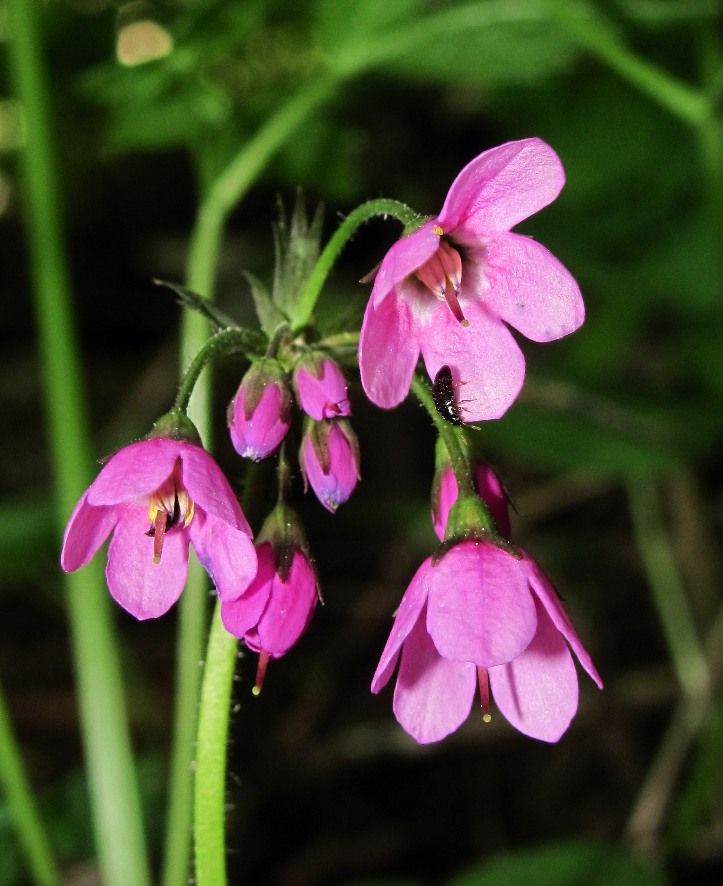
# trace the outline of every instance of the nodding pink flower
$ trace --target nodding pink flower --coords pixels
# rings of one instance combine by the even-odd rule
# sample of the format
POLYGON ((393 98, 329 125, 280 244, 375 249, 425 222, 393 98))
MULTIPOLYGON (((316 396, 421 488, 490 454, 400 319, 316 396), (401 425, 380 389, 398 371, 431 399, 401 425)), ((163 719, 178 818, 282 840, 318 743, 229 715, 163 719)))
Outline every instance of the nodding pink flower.
POLYGON ((289 553, 290 563, 280 563, 272 542, 267 541, 257 546, 258 564, 257 575, 245 593, 236 600, 222 602, 221 615, 224 626, 232 634, 243 639, 250 648, 260 654, 254 693, 260 693, 269 660, 281 657, 296 643, 309 624, 319 596, 316 575, 307 555, 300 547, 289 553))
POLYGON ((485 151, 467 165, 454 180, 440 213, 395 243, 387 253, 377 273, 361 330, 359 357, 362 383, 368 396, 378 406, 391 409, 405 399, 421 351, 429 377, 434 380, 442 366, 449 366, 457 384, 464 383, 464 422, 499 418, 516 399, 524 379, 525 360, 507 325, 534 341, 545 342, 563 337, 578 328, 584 320, 584 306, 578 286, 568 271, 545 247, 530 238, 511 232, 512 227, 555 200, 564 183, 564 172, 556 152, 539 138, 528 138, 485 151))
POLYGON ((314 357, 299 363, 294 374, 294 382, 300 406, 309 416, 318 421, 351 415, 351 410, 346 381, 338 365, 332 359, 314 357))
MULTIPOLYGON (((475 466, 474 482, 477 493, 487 504, 501 534, 509 539, 511 531, 507 495, 498 476, 493 469, 479 461, 475 466)), ((435 480, 433 492, 432 518, 435 532, 440 540, 444 541, 447 520, 451 506, 456 501, 458 494, 457 480, 452 468, 448 463, 435 480)))
POLYGON ((395 716, 404 729, 420 744, 438 741, 457 729, 469 715, 475 694, 479 692, 484 719, 489 722, 490 697, 510 724, 526 735, 551 743, 560 739, 578 708, 578 681, 570 647, 593 680, 602 688, 600 677, 567 616, 551 583, 527 555, 518 557, 486 541, 472 540, 460 542, 437 559, 430 557, 421 565, 404 595, 371 685, 375 694, 385 686, 401 658, 393 702, 395 716))
POLYGON ((258 462, 274 453, 288 432, 291 419, 291 395, 286 375, 279 363, 272 359, 263 359, 252 365, 245 375, 228 411, 228 424, 234 448, 242 456, 258 462))
POLYGON ((257 560, 249 527, 231 487, 210 455, 194 443, 156 436, 127 446, 110 458, 76 506, 65 531, 61 560, 64 571, 74 571, 88 562, 112 532, 106 574, 110 592, 119 604, 140 620, 163 615, 179 597, 186 581, 189 542, 212 579, 222 600, 234 599, 243 593, 256 574, 257 560))
POLYGON ((332 513, 350 497, 360 477, 358 441, 354 432, 348 423, 343 419, 326 420, 320 421, 309 421, 301 443, 299 455, 300 464, 306 483, 310 484, 320 502, 332 513))

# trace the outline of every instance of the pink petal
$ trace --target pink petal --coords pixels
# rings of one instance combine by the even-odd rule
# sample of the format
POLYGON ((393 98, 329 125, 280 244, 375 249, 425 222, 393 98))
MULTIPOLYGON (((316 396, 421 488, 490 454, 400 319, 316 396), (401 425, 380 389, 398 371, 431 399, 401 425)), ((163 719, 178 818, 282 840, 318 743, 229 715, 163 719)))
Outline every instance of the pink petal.
POLYGON ((243 638, 258 622, 269 598, 272 582, 275 575, 275 564, 270 544, 266 543, 261 545, 258 550, 258 569, 256 575, 244 593, 235 600, 221 601, 221 617, 226 630, 238 638, 243 638))
POLYGON ((434 232, 435 220, 431 219, 417 230, 397 241, 386 254, 376 275, 369 303, 378 308, 382 302, 394 288, 424 264, 437 250, 440 239, 438 234, 434 232))
POLYGON ((466 328, 456 321, 445 304, 438 301, 431 320, 419 333, 422 353, 427 370, 432 380, 443 365, 450 366, 457 385, 457 404, 460 415, 465 423, 498 418, 505 413, 516 398, 523 384, 525 371, 524 357, 508 328, 497 319, 491 316, 480 303, 467 301, 463 308, 470 325, 466 328))
POLYGON ((369 399, 379 407, 390 409, 400 404, 409 392, 411 381, 419 356, 419 346, 409 305, 395 292, 376 309, 371 299, 366 310, 360 335, 359 361, 362 384, 369 399))
POLYGON ((518 656, 528 645, 535 633, 537 622, 534 600, 530 591, 525 563, 490 543, 479 541, 464 541, 447 551, 429 571, 427 576, 428 594, 427 628, 440 654, 451 661, 469 661, 481 667, 489 667, 507 662, 518 656))
POLYGON ((514 234, 503 234, 487 240, 484 255, 484 274, 490 288, 484 294, 484 301, 490 311, 517 329, 529 339, 540 342, 556 340, 574 331, 583 323, 585 315, 584 305, 578 285, 570 273, 544 246, 529 238, 514 234))
POLYGON ((528 565, 530 586, 555 626, 569 644, 582 666, 599 688, 603 689, 603 683, 588 653, 582 644, 564 608, 554 587, 547 577, 531 558, 525 558, 528 565))
POLYGON ((252 533, 235 495, 226 478, 212 457, 202 448, 186 443, 180 443, 183 466, 183 482, 192 500, 202 509, 252 538, 252 533))
POLYGON ((386 685, 392 674, 402 645, 418 619, 427 599, 427 587, 426 580, 431 564, 431 558, 427 558, 421 565, 415 574, 404 595, 395 616, 393 626, 371 684, 372 693, 377 693, 386 685))
POLYGON ((567 728, 577 710, 578 700, 578 684, 575 666, 564 639, 540 604, 537 603, 538 627, 536 635, 525 651, 511 662, 489 670, 490 687, 497 707, 510 723, 525 735, 549 742, 557 742, 567 728))
MULTIPOLYGON (((501 483, 498 477, 492 468, 480 462, 475 465, 475 486, 480 496, 488 506, 500 532, 509 539, 511 530, 508 509, 508 500, 501 483)), ((432 515, 434 529, 439 539, 443 541, 450 509, 458 497, 458 490, 456 478, 451 467, 447 467, 444 471, 441 480, 439 490, 438 513, 432 515)))
POLYGON ((61 555, 61 566, 67 572, 73 571, 88 563, 114 528, 118 519, 118 509, 101 506, 96 508, 87 503, 88 492, 86 491, 77 504, 66 528, 61 555))
POLYGON ((288 651, 297 641, 308 625, 318 599, 315 575, 303 553, 297 550, 294 555, 291 569, 287 582, 282 582, 279 575, 275 573, 271 581, 271 591, 265 608, 255 628, 248 631, 245 638, 248 645, 256 651, 264 651, 275 657, 279 657, 288 651))
POLYGON ((88 503, 94 505, 113 505, 131 501, 154 493, 170 475, 183 444, 164 438, 155 438, 130 444, 111 457, 89 489, 88 494, 88 503))
POLYGON ((317 377, 303 365, 298 367, 294 377, 300 405, 303 410, 314 419, 319 420, 347 416, 351 415, 350 402, 347 391, 347 383, 338 366, 332 360, 324 360, 321 377, 317 377))
POLYGON ((154 539, 144 535, 148 530, 148 519, 144 508, 127 506, 122 508, 119 520, 109 547, 106 575, 109 588, 116 601, 138 619, 154 618, 164 614, 178 599, 184 586, 187 574, 188 544, 187 532, 180 530, 171 530, 166 534, 160 563, 156 564, 153 559, 154 539))
POLYGON ((208 513, 197 512, 188 528, 189 535, 199 560, 209 574, 221 600, 233 600, 242 595, 257 573, 257 555, 252 542, 246 532, 208 513))
POLYGON ((258 461, 271 455, 278 447, 288 431, 290 423, 282 414, 282 402, 283 394, 278 385, 270 384, 263 392, 260 400, 251 416, 247 419, 245 413, 245 390, 242 385, 234 400, 231 415, 230 434, 234 448, 241 456, 258 461))
POLYGON ((448 661, 440 656, 426 630, 423 612, 406 638, 402 651, 400 668, 394 694, 393 709, 398 722, 417 742, 424 744, 441 740, 458 728, 469 715, 476 688, 476 668, 469 662, 448 661))
POLYGON ((451 187, 437 221, 454 242, 472 246, 482 234, 506 231, 546 206, 556 198, 564 184, 565 176, 559 157, 551 147, 537 137, 511 142, 484 152, 468 164, 458 175, 451 187))

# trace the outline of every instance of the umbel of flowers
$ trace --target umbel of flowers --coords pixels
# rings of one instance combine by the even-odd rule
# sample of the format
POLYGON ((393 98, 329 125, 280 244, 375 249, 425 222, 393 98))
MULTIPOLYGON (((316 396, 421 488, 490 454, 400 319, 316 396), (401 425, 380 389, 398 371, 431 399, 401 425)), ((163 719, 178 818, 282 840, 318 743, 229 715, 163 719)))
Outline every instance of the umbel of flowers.
POLYGON ((321 215, 308 221, 300 201, 289 222, 283 214, 276 230, 277 263, 271 289, 248 276, 260 328, 242 328, 197 295, 174 285, 184 305, 205 315, 212 333, 187 371, 171 411, 157 422, 148 436, 111 455, 77 505, 66 528, 61 558, 63 569, 74 570, 89 562, 109 536, 107 583, 114 598, 139 620, 161 616, 178 600, 185 582, 190 544, 216 587, 223 627, 259 656, 254 692, 260 691, 269 661, 286 655, 306 630, 320 597, 316 568, 299 519, 290 506, 295 472, 331 514, 352 495, 360 478, 360 447, 352 427, 347 374, 357 357, 362 387, 371 401, 384 409, 397 406, 412 390, 437 424, 439 436, 431 518, 442 545, 418 568, 400 604, 371 687, 376 694, 398 669, 393 710, 402 727, 419 743, 435 742, 461 726, 478 693, 485 720, 494 705, 517 730, 544 741, 558 741, 577 710, 578 686, 574 656, 599 687, 601 682, 550 581, 528 554, 512 545, 506 498, 496 474, 470 459, 466 424, 501 417, 516 398, 524 381, 525 362, 509 327, 540 343, 572 333, 584 320, 584 306, 575 279, 541 244, 511 229, 555 199, 565 180, 560 160, 549 145, 533 137, 482 152, 458 174, 437 216, 423 218, 396 201, 374 200, 353 211, 320 252, 321 215), (231 444, 248 463, 277 458, 278 497, 255 542, 235 492, 200 440, 186 413, 192 391, 207 362, 236 352, 248 361, 227 414, 231 444), (376 214, 401 220, 405 230, 380 263, 361 327, 325 335, 314 323, 314 308, 336 256, 361 224, 376 214), (433 388, 418 367, 420 356, 433 388))

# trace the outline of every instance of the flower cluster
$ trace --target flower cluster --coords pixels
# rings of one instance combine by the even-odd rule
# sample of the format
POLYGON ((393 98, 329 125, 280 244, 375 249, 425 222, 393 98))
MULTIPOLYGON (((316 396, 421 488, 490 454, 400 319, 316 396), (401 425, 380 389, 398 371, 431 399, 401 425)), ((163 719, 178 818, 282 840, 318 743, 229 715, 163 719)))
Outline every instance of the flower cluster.
MULTIPOLYGON (((551 583, 528 554, 512 546, 506 497, 496 474, 479 464, 469 476, 464 424, 501 417, 518 395, 524 379, 525 361, 509 327, 540 343, 557 339, 577 329, 584 320, 584 305, 574 278, 541 244, 510 229, 554 200, 565 180, 556 152, 533 137, 487 150, 468 164, 456 178, 438 215, 424 219, 402 212, 408 226, 380 263, 359 335, 344 333, 357 349, 361 383, 370 400, 384 409, 399 405, 413 386, 440 429, 440 454, 433 489, 432 520, 442 546, 418 568, 403 598, 371 686, 380 692, 398 666, 393 712, 405 730, 422 744, 439 740, 461 726, 478 690, 485 719, 489 718, 491 699, 511 724, 525 734, 549 742, 561 738, 577 708, 578 686, 573 654, 598 686, 602 684, 551 583), (433 387, 415 375, 420 353, 433 387)), ((350 424, 351 407, 338 336, 323 339, 310 321, 318 269, 331 267, 319 253, 320 218, 310 223, 298 208, 290 226, 280 223, 277 233, 277 265, 272 294, 249 277, 261 331, 247 330, 218 315, 216 332, 192 362, 171 412, 158 421, 150 435, 112 455, 78 503, 66 528, 60 563, 68 572, 86 564, 110 535, 106 581, 114 598, 139 620, 163 615, 179 597, 185 582, 190 544, 214 583, 225 628, 259 655, 255 692, 260 691, 268 662, 287 653, 307 628, 320 596, 315 567, 298 517, 287 504, 293 470, 287 442, 299 417, 298 465, 305 483, 330 513, 350 498, 359 480, 359 444, 350 424), (206 362, 215 356, 242 351, 251 362, 226 413, 232 445, 241 456, 256 462, 278 453, 278 501, 255 540, 231 486, 202 444, 186 413, 190 392, 206 362)), ((179 289, 186 302, 213 321, 217 314, 197 296, 179 289)))

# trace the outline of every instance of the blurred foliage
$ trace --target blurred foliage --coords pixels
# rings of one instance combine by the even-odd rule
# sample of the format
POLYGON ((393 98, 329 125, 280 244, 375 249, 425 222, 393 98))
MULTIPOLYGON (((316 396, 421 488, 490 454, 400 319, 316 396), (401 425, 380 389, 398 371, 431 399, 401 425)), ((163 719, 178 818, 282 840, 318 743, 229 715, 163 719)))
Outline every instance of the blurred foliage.
MULTIPOLYGON (((571 340, 540 346, 523 341, 529 375, 523 397, 502 420, 483 426, 478 446, 533 503, 517 521, 523 542, 560 582, 609 687, 601 697, 583 685, 580 722, 558 748, 533 746, 496 723, 487 731, 472 722, 452 741, 422 753, 397 733, 387 696, 368 698, 367 683, 404 584, 433 544, 426 491, 432 473, 432 430, 414 406, 381 415, 353 388, 366 482, 334 520, 301 502, 328 602, 298 650, 274 667, 260 703, 243 697, 233 753, 241 785, 229 823, 233 861, 246 882, 304 885, 379 876, 370 883, 444 882, 454 886, 515 883, 663 883, 663 875, 619 846, 640 789, 678 696, 654 616, 625 511, 625 484, 630 477, 652 477, 664 489, 673 547, 695 609, 706 586, 714 603, 695 610, 703 638, 721 605, 719 552, 723 517, 723 360, 721 193, 704 130, 688 126, 583 50, 565 24, 547 17, 549 3, 435 0, 243 0, 172 0, 139 3, 57 0, 46 8, 48 49, 75 273, 99 455, 150 424, 172 397, 178 316, 172 300, 148 289, 152 277, 182 280, 186 241, 199 195, 281 107, 325 77, 335 83, 329 100, 300 126, 271 160, 233 218, 219 274, 219 301, 233 316, 248 316, 251 297, 242 270, 271 286, 273 205, 278 191, 289 201, 296 185, 327 205, 326 235, 337 214, 381 193, 433 213, 462 164, 491 144, 535 134, 548 140, 562 157, 568 182, 559 200, 521 227, 551 249, 579 279, 586 298, 588 321, 571 340), (171 36, 171 53, 143 64, 121 65, 114 51, 122 27, 149 16, 171 36), (696 479, 685 502, 676 491, 681 477, 696 479), (487 861, 449 878, 478 857, 487 861)), ((33 346, 15 198, 15 158, 12 146, 0 156, 2 294, 6 313, 0 405, 11 429, 0 445, 0 548, 2 669, 23 708, 21 736, 44 763, 39 780, 56 783, 47 809, 63 859, 86 859, 91 851, 77 783, 62 782, 77 761, 49 753, 57 729, 33 718, 38 702, 23 696, 17 639, 37 622, 58 630, 57 578, 36 368, 26 359, 33 346)), ((720 133, 722 3, 703 0, 617 0, 573 4, 644 59, 719 99, 713 127, 720 133)), ((721 871, 721 702, 710 710, 698 744, 671 778, 669 812, 657 823, 651 853, 684 883, 708 866, 721 871)), ((130 695, 156 700, 136 715, 139 746, 156 752, 168 738, 151 709, 167 710, 172 675, 172 619, 129 642, 130 695)), ((399 231, 379 221, 350 244, 319 305, 320 326, 360 315, 368 291, 355 282, 375 266, 399 231)), ((219 456, 234 481, 239 473, 223 437, 223 403, 236 387, 240 367, 233 363, 218 371, 219 456)), ((2 851, 0 883, 21 882, 16 855, 2 851)), ((240 663, 244 693, 251 663, 240 663)), ((46 681, 53 664, 36 668, 46 681)), ((710 666, 718 679, 720 650, 710 666)))

